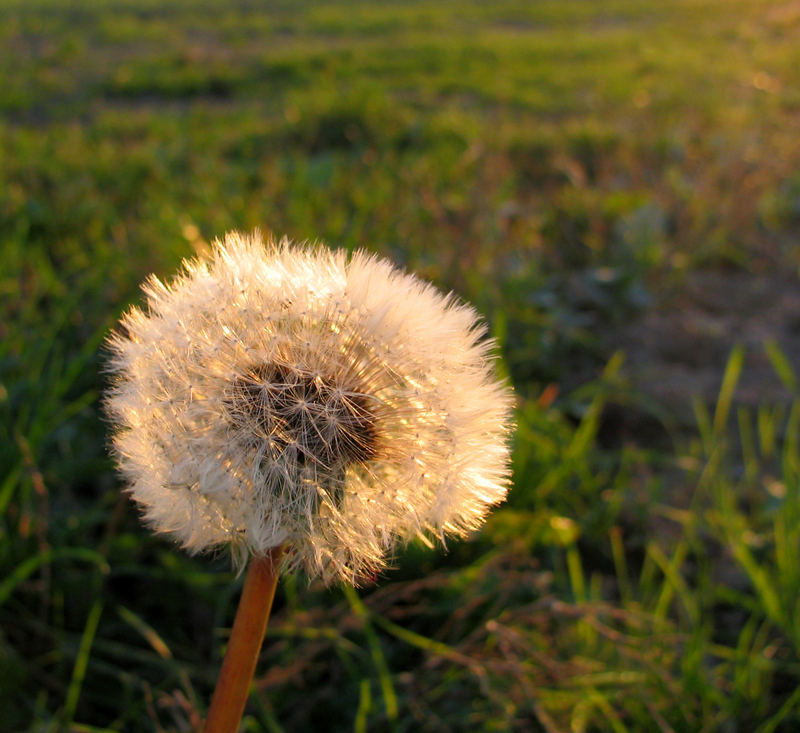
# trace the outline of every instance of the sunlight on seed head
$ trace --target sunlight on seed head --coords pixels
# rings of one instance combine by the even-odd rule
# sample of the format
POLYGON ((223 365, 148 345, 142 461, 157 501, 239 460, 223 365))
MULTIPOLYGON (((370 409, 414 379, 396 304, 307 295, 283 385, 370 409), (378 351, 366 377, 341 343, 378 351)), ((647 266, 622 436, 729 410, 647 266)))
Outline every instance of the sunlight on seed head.
POLYGON ((173 535, 190 552, 228 546, 239 560, 287 542, 286 564, 329 582, 339 579, 356 583, 384 568, 396 544, 418 536, 462 535, 480 525, 490 507, 504 500, 508 488, 511 391, 494 377, 491 347, 473 309, 373 255, 270 242, 234 233, 214 244, 209 254, 184 263, 183 270, 168 283, 152 277, 144 284, 146 308, 131 308, 109 340, 115 382, 107 397, 107 411, 115 424, 114 449, 131 494, 154 529, 173 535))

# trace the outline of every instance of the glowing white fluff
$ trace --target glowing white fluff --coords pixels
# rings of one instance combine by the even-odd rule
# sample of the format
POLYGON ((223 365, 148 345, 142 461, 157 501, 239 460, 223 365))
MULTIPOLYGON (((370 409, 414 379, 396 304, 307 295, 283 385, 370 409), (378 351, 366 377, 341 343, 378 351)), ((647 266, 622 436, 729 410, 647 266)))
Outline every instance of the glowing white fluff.
POLYGON ((231 233, 207 257, 185 262, 183 271, 166 285, 153 276, 144 285, 147 310, 130 309, 109 341, 116 381, 107 398, 107 411, 117 426, 114 448, 133 495, 154 529, 172 534, 191 552, 229 545, 239 560, 286 542, 286 564, 328 581, 340 579, 355 583, 383 568, 394 544, 416 536, 465 533, 479 526, 489 508, 505 499, 509 478, 507 442, 512 402, 510 391, 494 377, 490 346, 473 309, 373 255, 261 242, 260 237, 231 233))

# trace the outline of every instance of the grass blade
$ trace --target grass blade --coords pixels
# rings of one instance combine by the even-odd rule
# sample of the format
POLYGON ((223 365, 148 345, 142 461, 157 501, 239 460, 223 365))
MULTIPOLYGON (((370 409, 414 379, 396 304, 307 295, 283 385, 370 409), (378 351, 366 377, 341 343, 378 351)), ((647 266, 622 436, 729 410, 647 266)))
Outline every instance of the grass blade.
POLYGON ((738 344, 732 351, 725 369, 715 411, 713 423, 714 436, 718 437, 722 435, 726 426, 736 387, 740 377, 744 361, 745 352, 743 347, 738 344))
POLYGON ((397 698, 388 665, 379 640, 370 621, 370 613, 353 587, 346 584, 343 587, 344 593, 353 611, 364 623, 364 629, 374 666, 378 675, 385 708, 388 720, 392 721, 396 719, 398 714, 397 698))
POLYGON ((103 604, 98 598, 90 609, 81 639, 73 670, 72 677, 68 689, 62 717, 65 727, 69 727, 73 720, 76 710, 87 668, 92 645, 103 609, 103 604))
POLYGON ((360 682, 359 701, 353 728, 354 733, 367 733, 367 723, 368 717, 371 707, 371 691, 369 679, 365 679, 360 682))
POLYGON ((29 558, 16 567, 12 573, 0 585, 0 605, 6 602, 17 587, 43 565, 57 560, 74 559, 91 563, 97 566, 102 573, 107 573, 109 568, 105 558, 97 552, 82 548, 67 547, 59 549, 47 549, 29 558))

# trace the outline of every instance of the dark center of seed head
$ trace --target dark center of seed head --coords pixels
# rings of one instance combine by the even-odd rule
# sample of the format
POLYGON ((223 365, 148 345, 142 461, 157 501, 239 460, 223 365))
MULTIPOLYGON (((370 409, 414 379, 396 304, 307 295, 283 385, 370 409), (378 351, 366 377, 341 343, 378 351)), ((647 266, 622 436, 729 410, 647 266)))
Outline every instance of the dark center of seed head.
POLYGON ((267 445, 266 458, 276 461, 294 460, 301 466, 312 464, 319 470, 341 470, 345 465, 365 462, 374 457, 377 451, 377 428, 373 400, 356 389, 348 389, 323 376, 281 364, 263 364, 234 379, 228 406, 232 421, 237 429, 244 431, 256 441, 264 441, 267 445))

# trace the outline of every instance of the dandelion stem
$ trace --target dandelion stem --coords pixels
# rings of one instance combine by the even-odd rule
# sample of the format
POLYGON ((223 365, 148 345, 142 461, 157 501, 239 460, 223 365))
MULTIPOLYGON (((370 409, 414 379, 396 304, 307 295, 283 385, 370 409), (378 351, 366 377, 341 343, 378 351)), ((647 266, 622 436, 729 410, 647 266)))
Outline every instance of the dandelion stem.
POLYGON ((253 557, 249 564, 240 601, 204 729, 204 733, 235 733, 238 729, 244 710, 270 613, 277 583, 279 562, 284 547, 275 547, 264 557, 253 557))

